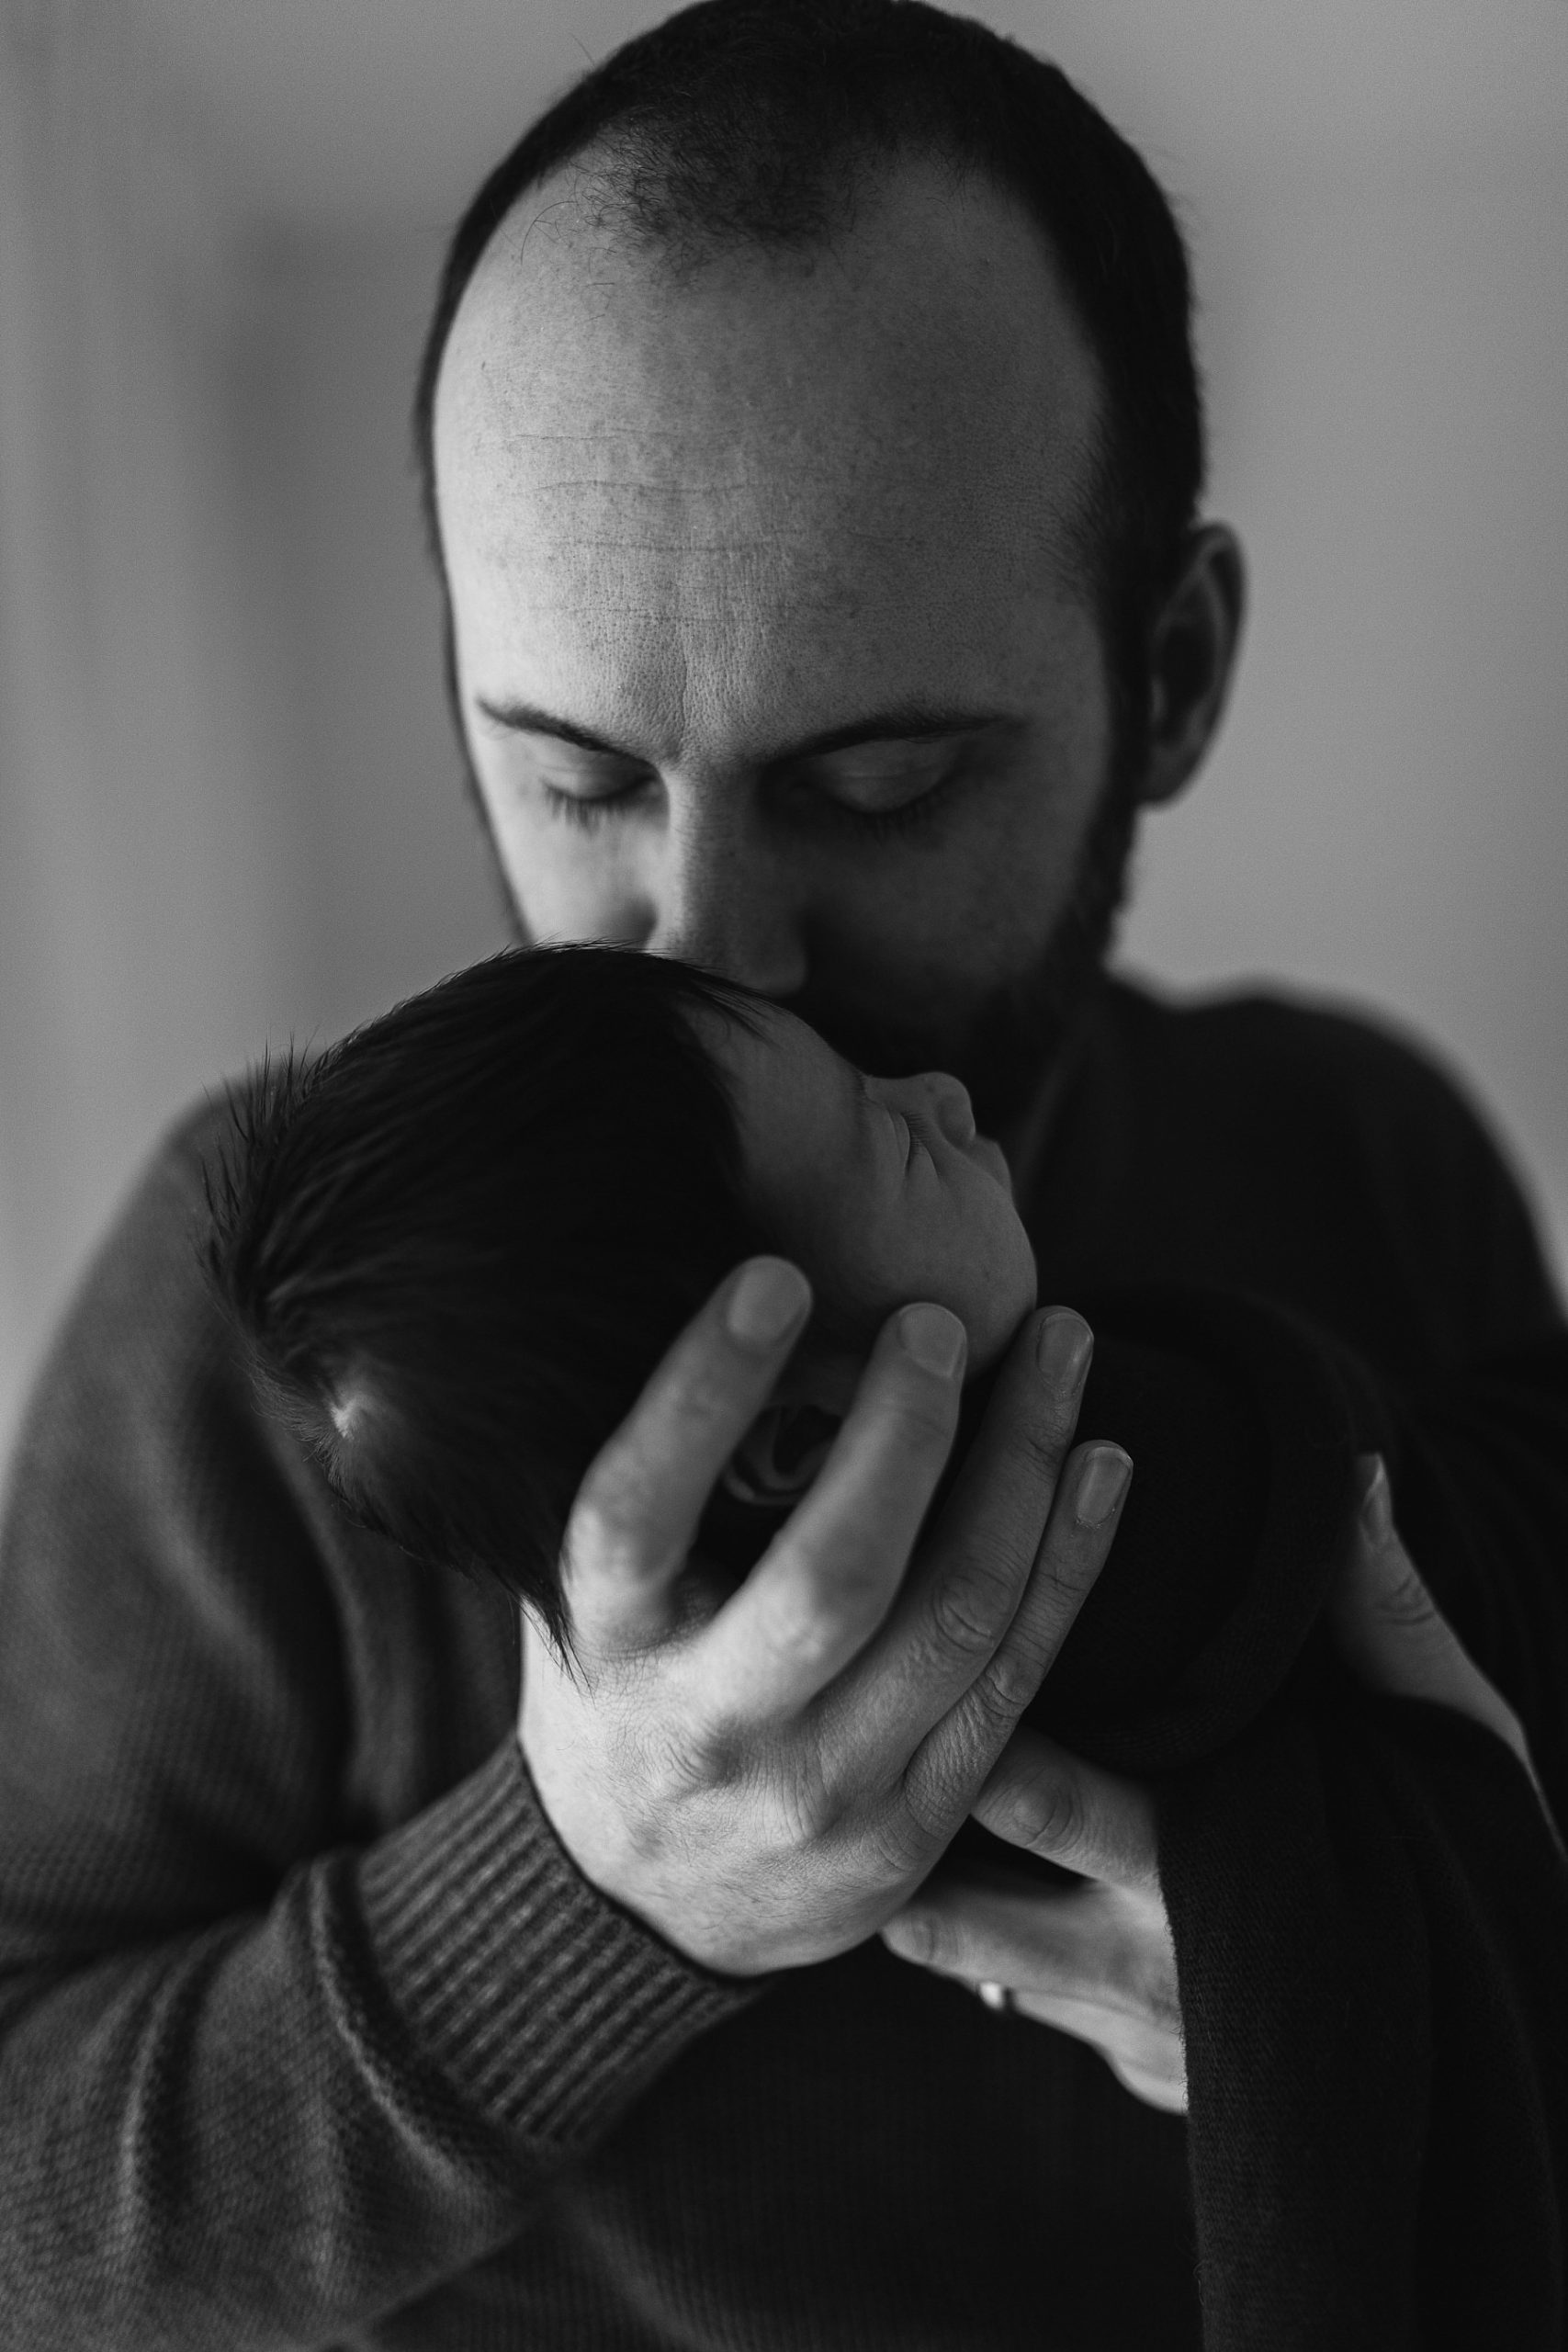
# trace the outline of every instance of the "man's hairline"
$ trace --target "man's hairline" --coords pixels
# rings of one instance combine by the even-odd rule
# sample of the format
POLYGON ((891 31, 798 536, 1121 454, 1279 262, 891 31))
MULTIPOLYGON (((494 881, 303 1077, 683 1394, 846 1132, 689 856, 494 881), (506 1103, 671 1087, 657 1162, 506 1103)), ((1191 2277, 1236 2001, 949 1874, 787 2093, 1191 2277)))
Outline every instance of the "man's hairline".
MULTIPOLYGON (((934 141, 920 150, 905 141, 878 156, 869 145, 860 159, 842 223, 800 241, 800 253, 829 253, 855 226, 853 198, 875 171, 889 181, 901 163, 924 159, 945 164, 958 180, 980 181, 1021 219, 1039 248, 1044 284, 1056 296, 1089 371, 1092 408, 1071 498, 1053 514, 1071 569, 1061 583, 1084 595, 1106 655, 1110 656, 1111 526, 1105 518, 1107 480, 1113 468, 1113 398, 1103 358, 1076 299, 1051 232, 1014 189, 977 159, 957 156, 934 141)), ((436 420, 451 346, 465 309, 525 201, 544 195, 565 175, 581 174, 596 149, 612 143, 600 132, 516 191, 474 258, 445 326, 422 428, 430 549, 443 596, 447 697, 452 717, 467 747, 457 675, 455 613, 442 523, 436 420)), ((750 253, 763 265, 780 266, 792 249, 781 240, 715 234, 683 262, 670 254, 671 276, 695 276, 728 254, 750 253)), ((650 231, 633 242, 632 250, 657 266, 669 243, 650 231)), ((551 206, 538 209, 523 234, 520 251, 551 206)))

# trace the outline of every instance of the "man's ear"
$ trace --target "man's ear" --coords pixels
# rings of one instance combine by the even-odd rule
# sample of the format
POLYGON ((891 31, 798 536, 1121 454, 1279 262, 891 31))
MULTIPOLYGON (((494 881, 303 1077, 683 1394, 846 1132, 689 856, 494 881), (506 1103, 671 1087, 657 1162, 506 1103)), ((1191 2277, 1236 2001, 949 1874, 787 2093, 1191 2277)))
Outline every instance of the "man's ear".
POLYGON ((1150 649, 1148 756, 1138 797, 1144 804, 1162 804, 1177 797, 1200 764, 1220 726, 1237 658, 1246 603, 1245 560, 1238 537, 1226 525, 1208 524, 1191 533, 1185 560, 1154 622, 1150 649))

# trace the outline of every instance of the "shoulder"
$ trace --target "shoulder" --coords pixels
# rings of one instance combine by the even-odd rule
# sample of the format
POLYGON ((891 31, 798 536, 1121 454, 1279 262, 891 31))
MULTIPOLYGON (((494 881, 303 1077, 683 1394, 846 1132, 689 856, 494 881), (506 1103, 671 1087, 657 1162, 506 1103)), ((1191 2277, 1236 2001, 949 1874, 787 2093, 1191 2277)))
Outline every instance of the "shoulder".
POLYGON ((1260 1114, 1284 1121, 1297 1140, 1311 1122, 1327 1120, 1339 1139, 1351 1128, 1369 1148, 1411 1149, 1421 1153, 1430 1177, 1439 1173, 1428 1156, 1437 1149, 1446 1169, 1467 1163, 1505 1185, 1514 1181, 1498 1141, 1467 1086, 1438 1050, 1383 1011, 1276 989, 1250 989, 1183 997, 1120 978, 1110 989, 1111 1019, 1144 1082, 1182 1089, 1195 1098, 1224 1098, 1242 1107, 1254 1124, 1260 1114))
POLYGON ((139 1574, 221 1577, 239 1523, 269 1530, 269 1550, 288 1555, 307 1579, 330 1534, 324 1497, 298 1448, 263 1413, 228 1314, 207 1271, 208 1182, 229 1134, 231 1093, 216 1089, 176 1118, 152 1151, 83 1272, 32 1384, 8 1464, 7 1537, 91 1562, 116 1555, 127 1591, 139 1574))
POLYGON ((1282 989, 1248 989, 1184 996, 1139 980, 1118 977, 1109 989, 1114 1023, 1140 1056, 1158 1057, 1192 1079, 1212 1070, 1216 1080, 1284 1088, 1307 1084, 1315 1099, 1332 1095, 1381 1119, 1404 1114, 1461 1124, 1479 1132, 1481 1124, 1460 1081, 1431 1046, 1385 1013, 1343 1001, 1300 995, 1282 989))
POLYGON ((1439 1281, 1475 1340, 1514 1333, 1556 1313, 1553 1288, 1519 1180, 1486 1114, 1442 1053, 1383 1012, 1280 989, 1245 989, 1185 998, 1120 978, 1109 989, 1108 1012, 1134 1091, 1166 1132, 1202 1130, 1201 1157, 1219 1192, 1252 1179, 1313 1223, 1403 1261, 1417 1288, 1439 1281))
POLYGON ((168 1128, 149 1155, 87 1263, 60 1328, 44 1375, 44 1386, 69 1368, 73 1385, 94 1378, 107 1384, 118 1374, 130 1385, 144 1380, 153 1360, 175 1354, 200 1359, 209 1370, 230 1353, 225 1320, 206 1278, 204 1262, 209 1177, 224 1149, 231 1117, 230 1090, 220 1088, 187 1108, 168 1128))
POLYGON ((0 1724, 8 1713, 5 1665, 46 1657, 60 1704, 93 1706, 99 1747, 119 1753, 161 1707, 206 1759, 246 1739, 246 1788, 220 1773, 200 1803, 239 1807, 256 1843, 254 1790, 270 1790, 266 1835, 284 1861, 410 1815, 479 1763, 507 1731, 515 1700, 514 1634, 505 1596, 419 1565, 341 1518, 315 1465, 263 1409, 205 1262, 208 1178, 229 1137, 231 1095, 216 1091, 176 1120, 154 1150, 88 1268, 38 1378, 13 1453, 0 1545, 0 1724), (128 1665, 113 1706, 91 1678, 104 1657, 128 1665))
POLYGON ((228 1320, 205 1270, 208 1172, 222 1150, 231 1114, 225 1089, 206 1096, 175 1121, 152 1152, 84 1271, 40 1369, 18 1438, 16 1460, 18 1487, 25 1493, 41 1478, 63 1510, 75 1493, 107 1496, 118 1480, 139 1494, 152 1483, 172 1486, 176 1464, 188 1470, 193 1449, 207 1445, 231 1455, 265 1451, 228 1320))

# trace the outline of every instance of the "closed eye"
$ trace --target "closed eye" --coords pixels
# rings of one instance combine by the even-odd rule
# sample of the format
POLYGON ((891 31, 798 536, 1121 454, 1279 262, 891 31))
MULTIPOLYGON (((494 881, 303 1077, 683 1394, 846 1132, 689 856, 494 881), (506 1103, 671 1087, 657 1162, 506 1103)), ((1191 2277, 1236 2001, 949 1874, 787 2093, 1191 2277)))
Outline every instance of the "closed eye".
POLYGON ((861 1093, 873 1111, 888 1122, 892 1130, 902 1168, 908 1169, 917 1140, 908 1121, 882 1098, 873 1093, 870 1084, 863 1075, 860 1076, 861 1093))
POLYGON ((541 779, 539 787, 544 807, 550 817, 592 831, 606 821, 627 815, 632 806, 647 790, 650 778, 639 776, 616 788, 591 795, 569 791, 541 779))
POLYGON ((886 838, 928 825, 944 808, 964 768, 961 749, 945 740, 935 742, 866 747, 801 763, 793 783, 801 806, 871 839, 886 838))

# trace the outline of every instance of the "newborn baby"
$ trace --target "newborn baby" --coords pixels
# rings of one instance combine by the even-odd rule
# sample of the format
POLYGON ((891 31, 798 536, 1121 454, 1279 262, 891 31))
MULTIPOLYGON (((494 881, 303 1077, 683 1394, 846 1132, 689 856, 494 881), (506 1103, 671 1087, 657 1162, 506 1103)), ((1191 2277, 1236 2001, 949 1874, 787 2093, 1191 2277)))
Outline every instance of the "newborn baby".
MULTIPOLYGON (((1506 1589, 1519 1453, 1509 1394, 1431 1420, 1383 1387, 1338 1339, 1290 1309, 1235 1292, 1144 1287, 1078 1297, 1097 1333, 1077 1430, 1114 1432, 1139 1465, 1112 1551, 1027 1714, 1073 1755, 1148 1789, 1180 1991, 1197 2245, 1208 2307, 1227 2344, 1404 2342, 1457 2279, 1472 2314, 1500 2307, 1526 2275, 1535 2311, 1559 2310, 1562 2166, 1540 2120, 1564 2109, 1561 1984, 1568 1933, 1560 1862, 1514 1758, 1457 1713, 1360 1691, 1324 1635, 1357 1454, 1383 1452, 1434 1576, 1458 1592, 1506 1589), (1457 1444, 1498 1463, 1495 1508, 1455 1510, 1449 1464, 1457 1444), (1528 2189, 1531 2237, 1512 2231, 1528 2189)), ((1034 1298, 1035 1272, 998 1152, 976 1136, 964 1091, 949 1078, 865 1079, 787 1013, 666 960, 577 948, 505 956, 442 984, 306 1065, 266 1069, 238 1102, 233 1151, 214 1182, 213 1268, 274 1396, 351 1510, 419 1556, 496 1577, 561 1638, 560 1541, 581 1477, 682 1325, 734 1263, 759 1249, 788 1253, 812 1278, 816 1310, 777 1395, 732 1462, 696 1551, 716 1577, 741 1572, 812 1474, 880 1321, 909 1298, 939 1300, 964 1322, 971 1377, 995 1362, 1034 1298)))
MULTIPOLYGON (((421 1557, 494 1577, 562 1634, 558 1555, 581 1478, 680 1329, 732 1265, 760 1250, 791 1257, 813 1283, 815 1313, 772 1407, 750 1434, 724 1481, 731 1507, 783 1510, 809 1485, 882 1321, 909 1299, 941 1302, 965 1325, 970 1377, 994 1363, 1035 1299, 1035 1269, 999 1148, 977 1135, 964 1088, 938 1073, 895 1080, 864 1077, 789 1012, 677 963, 604 947, 511 951, 445 980, 307 1062, 268 1063, 235 1099, 232 1145, 211 1180, 210 1268, 249 1344, 259 1382, 353 1516, 421 1557)), ((715 1541, 737 1563, 735 1515, 719 1503, 715 1541)))

